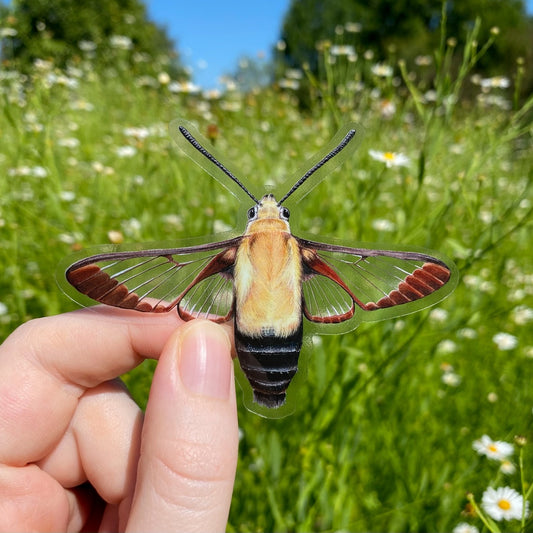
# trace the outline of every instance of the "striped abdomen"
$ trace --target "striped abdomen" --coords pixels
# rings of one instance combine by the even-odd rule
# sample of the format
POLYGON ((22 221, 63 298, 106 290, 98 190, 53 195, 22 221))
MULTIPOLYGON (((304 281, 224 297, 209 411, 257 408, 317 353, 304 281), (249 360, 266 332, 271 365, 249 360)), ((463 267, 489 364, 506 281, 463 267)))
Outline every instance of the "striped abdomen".
POLYGON ((235 330, 235 344, 241 367, 253 390, 254 401, 269 408, 277 408, 285 404, 286 391, 298 368, 298 359, 302 344, 302 322, 299 327, 291 336, 281 337, 266 333, 260 337, 249 337, 235 330))
POLYGON ((278 226, 281 221, 257 220, 249 230, 238 249, 234 269, 235 311, 235 344, 241 367, 251 385, 256 403, 272 408, 280 407, 285 401, 286 391, 297 370, 299 353, 302 345, 302 301, 301 282, 302 268, 299 246, 295 238, 278 226))

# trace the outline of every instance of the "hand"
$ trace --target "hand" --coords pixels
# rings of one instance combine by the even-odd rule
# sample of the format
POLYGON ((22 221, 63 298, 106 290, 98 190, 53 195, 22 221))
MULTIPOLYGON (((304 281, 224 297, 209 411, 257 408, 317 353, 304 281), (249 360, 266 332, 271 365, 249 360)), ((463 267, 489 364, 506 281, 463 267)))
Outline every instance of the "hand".
POLYGON ((0 531, 7 531, 207 531, 225 531, 237 462, 238 430, 230 340, 226 328, 207 321, 181 322, 175 313, 148 315, 102 307, 27 322, 16 330, 0 347, 0 531), (159 359, 144 417, 117 376, 133 368, 147 357, 159 359))

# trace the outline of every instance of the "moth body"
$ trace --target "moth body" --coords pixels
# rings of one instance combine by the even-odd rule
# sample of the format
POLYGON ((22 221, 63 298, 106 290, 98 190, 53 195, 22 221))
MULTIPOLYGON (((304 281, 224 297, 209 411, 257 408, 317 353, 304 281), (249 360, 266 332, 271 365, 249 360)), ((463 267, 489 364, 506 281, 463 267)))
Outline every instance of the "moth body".
POLYGON ((272 195, 265 195, 257 206, 251 217, 236 256, 233 275, 234 279, 235 330, 236 348, 241 366, 253 389, 255 401, 270 407, 276 407, 284 403, 286 390, 297 370, 298 358, 302 343, 302 264, 298 241, 291 235, 289 225, 283 214, 287 211, 279 206, 272 195))

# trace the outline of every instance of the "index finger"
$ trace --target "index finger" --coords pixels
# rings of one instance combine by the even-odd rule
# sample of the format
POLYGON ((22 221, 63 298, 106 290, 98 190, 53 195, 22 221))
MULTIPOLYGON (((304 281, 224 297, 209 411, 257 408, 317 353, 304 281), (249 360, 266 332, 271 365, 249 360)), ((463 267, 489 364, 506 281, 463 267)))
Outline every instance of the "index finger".
MULTIPOLYGON (((21 326, 5 341, 1 348, 12 352, 10 359, 23 356, 64 382, 84 388, 91 387, 121 374, 135 367, 145 358, 157 358, 171 333, 182 322, 175 311, 163 314, 143 313, 104 306, 97 306, 60 315, 33 320, 21 326)), ((0 366, 3 359, 0 354, 0 366)))
POLYGON ((23 464, 39 460, 49 452, 65 431, 76 408, 78 399, 86 389, 113 378, 137 366, 146 357, 157 358, 168 338, 181 321, 175 312, 163 314, 142 314, 137 312, 114 309, 102 306, 30 321, 13 332, 0 347, 0 434, 4 435, 0 442, 0 461, 9 464, 23 464))

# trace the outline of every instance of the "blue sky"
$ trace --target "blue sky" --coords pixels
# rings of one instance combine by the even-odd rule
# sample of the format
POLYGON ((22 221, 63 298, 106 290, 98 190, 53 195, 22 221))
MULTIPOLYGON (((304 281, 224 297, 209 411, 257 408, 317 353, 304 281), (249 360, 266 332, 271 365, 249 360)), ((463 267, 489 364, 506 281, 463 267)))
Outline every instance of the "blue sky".
MULTIPOLYGON (((290 0, 203 0, 197 1, 145 0, 151 19, 167 27, 170 37, 174 39, 181 54, 183 63, 193 68, 193 80, 204 88, 212 88, 217 86, 217 80, 222 74, 235 72, 239 58, 243 56, 256 57, 258 53, 263 52, 268 55, 272 47, 278 39, 283 17, 290 4, 290 0)), ((528 13, 533 13, 533 0, 527 0, 528 13)))
POLYGON ((272 47, 278 39, 283 17, 290 4, 290 0, 207 0, 195 1, 145 0, 151 19, 167 28, 168 33, 175 42, 185 64, 193 68, 194 80, 204 88, 216 88, 218 76, 235 72, 239 58, 243 56, 255 57, 262 52, 268 55, 272 47))

